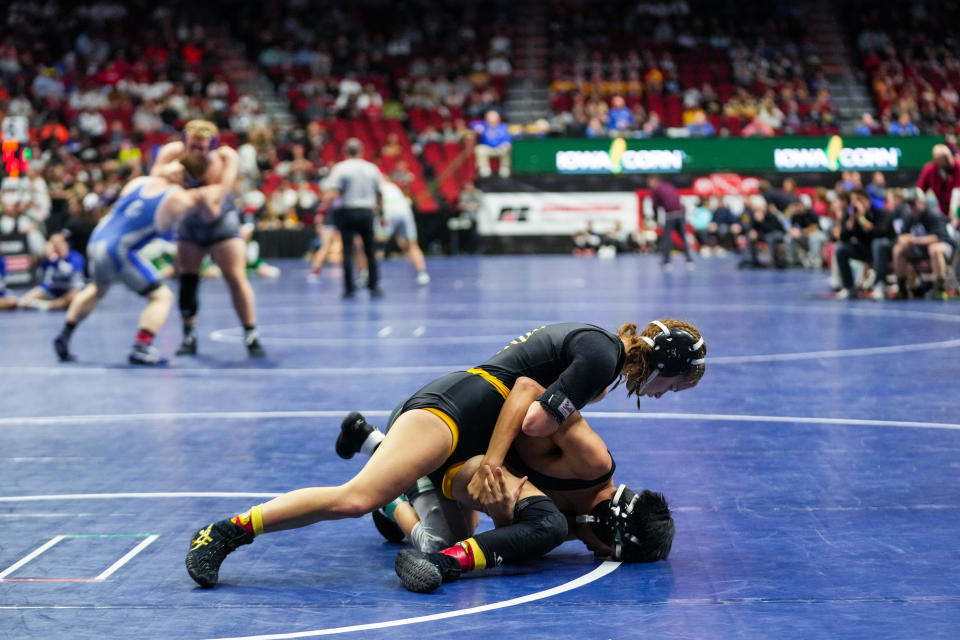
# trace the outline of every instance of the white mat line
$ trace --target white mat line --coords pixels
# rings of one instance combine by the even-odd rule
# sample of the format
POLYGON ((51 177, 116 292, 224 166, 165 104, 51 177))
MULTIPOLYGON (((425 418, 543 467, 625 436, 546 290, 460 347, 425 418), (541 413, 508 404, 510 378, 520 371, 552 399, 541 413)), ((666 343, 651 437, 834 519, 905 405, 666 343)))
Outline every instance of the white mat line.
POLYGON ((147 537, 136 546, 107 569, 95 578, 96 581, 105 581, 111 575, 128 562, 135 556, 156 540, 160 536, 155 534, 147 537))
POLYGON ((571 581, 550 589, 503 601, 480 606, 428 615, 381 622, 289 633, 219 638, 214 640, 285 640, 293 638, 313 637, 345 633, 389 628, 458 617, 515 606, 561 594, 582 587, 607 575, 619 567, 619 562, 606 561, 590 572, 571 581))
POLYGON ((45 543, 0 573, 0 580, 4 579, 8 575, 9 575, 28 563, 67 537, 63 535, 58 535, 45 543))

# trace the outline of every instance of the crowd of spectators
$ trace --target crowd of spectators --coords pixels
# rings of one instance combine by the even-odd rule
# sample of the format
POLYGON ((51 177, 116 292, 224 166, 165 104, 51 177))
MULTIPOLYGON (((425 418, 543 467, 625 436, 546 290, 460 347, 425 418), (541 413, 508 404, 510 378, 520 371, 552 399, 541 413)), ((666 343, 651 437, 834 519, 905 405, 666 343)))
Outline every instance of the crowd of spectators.
MULTIPOLYGON (((787 177, 779 187, 761 180, 755 192, 736 197, 688 197, 685 208, 687 242, 703 256, 739 254, 741 268, 778 268, 829 269, 831 286, 839 299, 870 297, 877 300, 923 296, 933 299, 945 299, 957 295, 957 270, 960 265, 960 218, 955 214, 958 203, 950 203, 954 187, 960 185, 960 163, 946 145, 936 145, 932 159, 918 177, 917 186, 906 189, 887 188, 884 174, 876 171, 866 185, 858 171, 844 171, 833 188, 798 189, 795 179, 787 177)), ((620 250, 653 251, 652 236, 646 239, 642 231, 620 250)), ((602 245, 601 237, 588 230, 574 237, 575 252, 580 252, 591 237, 596 248, 602 245)), ((660 230, 656 216, 649 221, 652 229, 660 230)))
MULTIPOLYGON (((511 62, 511 6, 505 2, 385 6, 372 19, 366 3, 335 2, 320 16, 309 2, 272 1, 259 8, 214 1, 192 15, 176 3, 104 2, 71 10, 64 1, 13 4, 0 43, 0 117, 27 122, 34 157, 21 178, 3 180, 1 229, 22 231, 39 259, 50 234, 67 228, 73 245, 82 252, 87 236, 125 181, 146 171, 156 148, 176 136, 187 119, 206 118, 221 126, 224 142, 240 147, 242 198, 247 214, 265 228, 309 226, 318 210, 323 180, 348 137, 360 137, 370 159, 406 191, 419 211, 477 211, 474 176, 510 175, 510 129, 499 118, 511 62), (238 38, 289 104, 296 118, 290 127, 266 117, 259 100, 236 90, 228 63, 230 38, 238 38), (223 10, 231 10, 230 33, 214 24, 223 10)), ((704 2, 625 3, 618 0, 599 6, 573 0, 553 2, 553 118, 528 127, 528 135, 659 136, 770 135, 834 131, 829 88, 806 41, 800 17, 776 5, 746 17, 715 9, 704 19, 704 2)), ((858 184, 851 177, 830 197, 765 186, 740 212, 705 201, 691 213, 694 235, 706 252, 744 251, 744 266, 764 264, 818 268, 844 217, 839 205, 858 184)), ((860 45, 879 85, 900 89, 877 120, 865 114, 862 131, 913 134, 920 128, 950 124, 960 67, 950 45, 934 45, 926 35, 913 35, 902 50, 903 30, 882 31, 875 12, 865 12, 860 45)), ((947 210, 949 191, 942 160, 921 179, 942 198, 931 209, 947 210)), ((927 25, 946 17, 924 2, 905 12, 904 24, 927 25)), ((638 249, 650 240, 611 232, 608 245, 638 249)), ((876 208, 901 206, 870 193, 876 208)), ((882 173, 866 189, 881 190, 882 173)))
POLYGON ((250 51, 255 51, 258 64, 290 106, 300 128, 322 130, 323 144, 306 143, 305 155, 322 173, 340 158, 340 148, 348 136, 362 139, 367 157, 406 188, 422 212, 455 206, 462 186, 475 177, 472 147, 476 134, 469 125, 482 122, 490 111, 502 112, 508 78, 512 70, 510 29, 514 7, 508 2, 444 2, 389 4, 344 2, 327 3, 322 13, 309 3, 270 2, 265 12, 261 6, 245 5, 234 12, 233 27, 250 51))
POLYGON ((749 12, 705 2, 683 0, 657 3, 609 2, 600 5, 573 0, 553 2, 551 107, 554 112, 552 129, 568 136, 626 135, 644 137, 663 135, 703 137, 725 136, 815 135, 836 132, 835 109, 830 97, 829 84, 805 32, 803 14, 785 3, 752 6, 749 12))
POLYGON ((847 19, 855 35, 863 67, 878 107, 877 117, 861 123, 859 132, 884 132, 894 135, 916 135, 920 133, 960 133, 960 46, 952 35, 952 27, 960 17, 960 9, 955 3, 920 0, 900 5, 890 4, 879 5, 861 0, 846 3, 847 19))

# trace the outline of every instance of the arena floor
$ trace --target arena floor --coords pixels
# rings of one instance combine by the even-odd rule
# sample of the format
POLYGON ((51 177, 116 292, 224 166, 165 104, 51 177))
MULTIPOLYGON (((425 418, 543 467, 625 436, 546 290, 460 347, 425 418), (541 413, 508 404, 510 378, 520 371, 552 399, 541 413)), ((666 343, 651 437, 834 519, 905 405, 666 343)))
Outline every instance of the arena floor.
MULTIPOLYGON (((955 638, 960 628, 960 423, 956 387, 960 369, 960 306, 954 303, 825 300, 825 277, 811 272, 737 271, 733 260, 711 259, 693 272, 660 273, 654 255, 605 260, 558 257, 453 258, 430 261, 433 284, 420 290, 406 261, 385 264, 385 299, 340 301, 339 273, 329 269, 320 283, 306 284, 303 263, 284 263, 280 281, 254 281, 267 362, 248 362, 224 284, 201 284, 200 355, 159 370, 132 369, 124 365, 141 302, 118 286, 73 337, 77 363, 58 365, 50 345, 62 322, 61 314, 11 313, 0 318, 0 638, 267 639, 331 635, 352 638, 484 638, 501 633, 518 638, 955 638), (197 589, 182 565, 191 531, 290 489, 345 481, 360 463, 338 459, 332 447, 343 414, 357 408, 378 424, 401 399, 435 376, 479 363, 518 335, 547 322, 578 320, 615 328, 627 320, 643 323, 660 316, 683 317, 700 327, 708 343, 707 375, 696 389, 642 402, 640 412, 620 389, 585 414, 618 460, 617 481, 664 492, 676 513, 677 535, 668 562, 634 566, 596 561, 580 542, 568 542, 540 561, 471 575, 426 597, 403 590, 392 568, 397 547, 381 540, 369 517, 265 536, 226 559, 217 589, 197 589)), ((162 350, 172 354, 180 335, 174 318, 158 337, 162 350)))

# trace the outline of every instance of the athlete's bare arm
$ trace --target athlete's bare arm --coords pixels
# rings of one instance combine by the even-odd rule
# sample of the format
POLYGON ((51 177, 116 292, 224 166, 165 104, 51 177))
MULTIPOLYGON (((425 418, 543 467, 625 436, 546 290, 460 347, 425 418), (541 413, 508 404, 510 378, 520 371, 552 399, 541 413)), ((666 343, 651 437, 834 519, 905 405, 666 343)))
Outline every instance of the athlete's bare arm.
MULTIPOLYGON (((161 176, 164 166, 181 159, 187 152, 186 146, 181 140, 165 144, 160 150, 150 171, 150 176, 161 176)), ((219 153, 220 149, 229 147, 219 147, 205 157, 206 165, 203 176, 205 184, 212 185, 220 182, 225 169, 222 157, 219 153)))
POLYGON ((238 155, 234 150, 228 147, 220 147, 214 153, 220 158, 224 169, 221 174, 221 180, 216 184, 189 190, 177 185, 172 186, 158 214, 157 227, 162 230, 170 228, 174 222, 191 212, 199 209, 211 217, 215 217, 220 214, 223 200, 232 189, 237 178, 238 155))
POLYGON ((238 177, 238 167, 239 157, 236 151, 229 147, 224 146, 216 148, 213 155, 217 158, 220 169, 220 173, 218 183, 195 190, 199 192, 205 206, 214 216, 219 215, 223 200, 233 189, 238 177))
MULTIPOLYGON (((487 450, 480 463, 493 469, 502 467, 507 451, 517 441, 525 451, 527 463, 546 475, 586 479, 598 478, 610 469, 611 459, 603 441, 589 426, 578 410, 546 438, 526 436, 522 428, 530 407, 544 391, 544 387, 531 378, 521 377, 516 380, 501 409, 487 450), (556 456, 548 451, 561 450, 562 456, 556 456), (533 458, 537 464, 530 464, 533 458)), ((474 500, 479 501, 487 489, 486 480, 479 474, 475 474, 469 482, 468 491, 474 500)))
POLYGON ((179 159, 185 152, 185 147, 184 143, 180 141, 165 144, 158 153, 149 175, 154 176, 160 176, 164 166, 179 159))

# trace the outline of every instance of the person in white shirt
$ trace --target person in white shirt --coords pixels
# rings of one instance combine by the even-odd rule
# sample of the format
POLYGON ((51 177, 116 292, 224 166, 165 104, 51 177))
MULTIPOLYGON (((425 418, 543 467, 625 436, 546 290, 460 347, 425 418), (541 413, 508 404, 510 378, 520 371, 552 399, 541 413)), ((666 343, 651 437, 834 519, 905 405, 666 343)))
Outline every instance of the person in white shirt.
POLYGON ((417 271, 417 284, 426 286, 430 281, 430 277, 426 270, 424 255, 418 243, 417 230, 412 209, 408 198, 397 184, 386 178, 380 185, 380 192, 382 200, 383 224, 386 228, 388 237, 394 237, 400 249, 411 262, 417 271))
POLYGON ((373 298, 383 297, 378 285, 378 270, 374 252, 374 212, 380 205, 380 185, 384 179, 378 167, 362 158, 363 146, 359 139, 351 138, 343 145, 347 159, 335 164, 327 180, 330 188, 324 192, 321 209, 326 210, 336 199, 341 198, 341 205, 335 212, 335 223, 341 234, 343 246, 344 299, 353 298, 355 294, 355 285, 353 277, 353 253, 354 239, 357 234, 361 237, 368 263, 368 287, 373 298))

